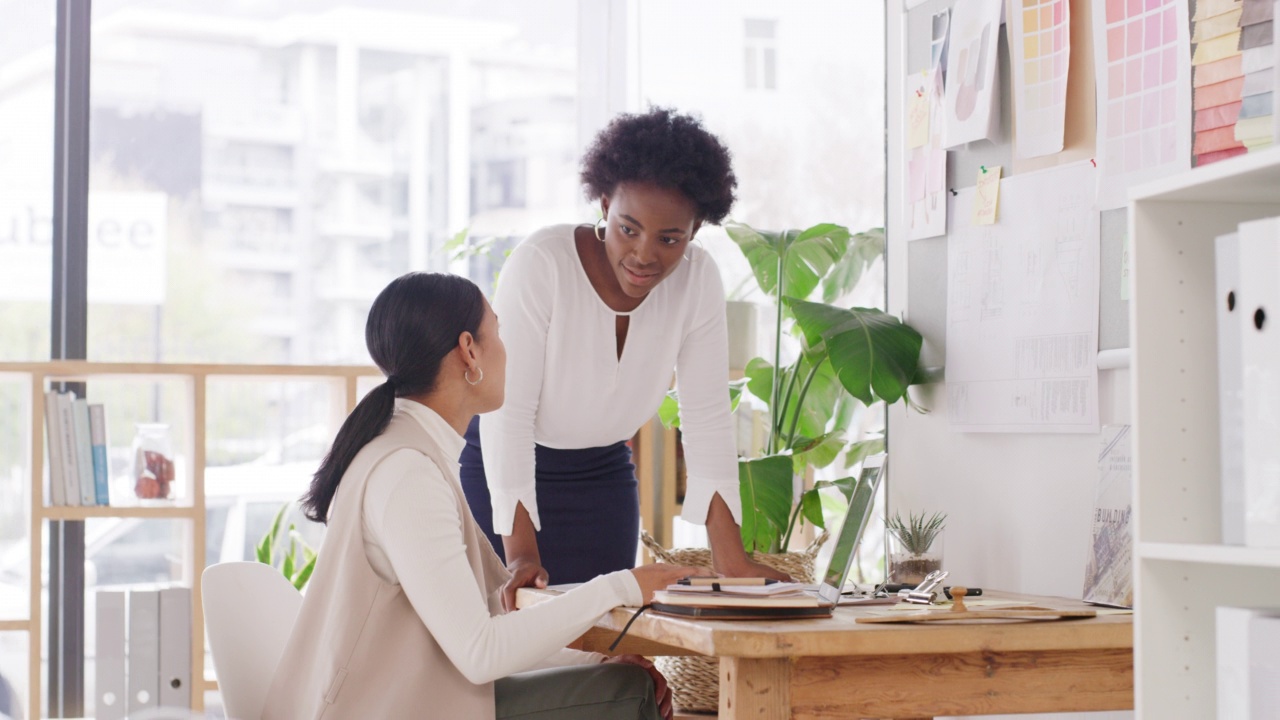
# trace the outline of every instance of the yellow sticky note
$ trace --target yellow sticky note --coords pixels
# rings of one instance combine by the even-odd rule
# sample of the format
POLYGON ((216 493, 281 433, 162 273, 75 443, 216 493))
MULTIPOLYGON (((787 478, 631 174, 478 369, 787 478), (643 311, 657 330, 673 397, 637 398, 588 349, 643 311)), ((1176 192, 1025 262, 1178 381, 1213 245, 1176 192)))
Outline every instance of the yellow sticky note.
POLYGON ((973 225, 987 225, 996 223, 999 195, 999 184, 1002 166, 984 166, 979 170, 974 202, 973 225))
POLYGON ((907 149, 912 149, 926 145, 929 139, 930 125, 930 106, 928 94, 918 91, 911 95, 908 103, 907 124, 907 149))

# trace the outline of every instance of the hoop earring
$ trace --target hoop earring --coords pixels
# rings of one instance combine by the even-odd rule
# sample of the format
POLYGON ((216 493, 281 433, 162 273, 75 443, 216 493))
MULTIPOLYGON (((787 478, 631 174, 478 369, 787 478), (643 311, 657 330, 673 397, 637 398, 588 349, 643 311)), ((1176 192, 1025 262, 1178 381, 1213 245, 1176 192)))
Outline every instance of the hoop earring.
POLYGON ((597 238, 600 242, 604 242, 605 240, 604 230, 602 226, 605 222, 605 218, 601 218, 594 226, 594 232, 597 238))
POLYGON ((479 374, 479 377, 474 381, 470 379, 471 368, 468 368, 464 373, 464 378, 469 385, 476 386, 484 379, 484 374, 482 368, 476 368, 476 370, 479 374))

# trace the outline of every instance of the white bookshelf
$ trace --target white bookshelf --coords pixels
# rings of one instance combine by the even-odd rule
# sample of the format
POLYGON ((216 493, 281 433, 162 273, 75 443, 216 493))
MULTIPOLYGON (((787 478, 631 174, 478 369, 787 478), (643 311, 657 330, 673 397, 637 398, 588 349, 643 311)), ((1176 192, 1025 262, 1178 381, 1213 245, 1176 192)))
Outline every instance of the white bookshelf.
POLYGON ((1214 610, 1218 605, 1280 603, 1280 550, 1222 545, 1219 491, 1219 448, 1213 239, 1244 221, 1280 215, 1280 152, 1270 151, 1244 156, 1164 178, 1136 190, 1131 197, 1129 219, 1133 266, 1131 313, 1133 414, 1135 438, 1135 698, 1138 718, 1210 718, 1216 714, 1216 674, 1214 610))

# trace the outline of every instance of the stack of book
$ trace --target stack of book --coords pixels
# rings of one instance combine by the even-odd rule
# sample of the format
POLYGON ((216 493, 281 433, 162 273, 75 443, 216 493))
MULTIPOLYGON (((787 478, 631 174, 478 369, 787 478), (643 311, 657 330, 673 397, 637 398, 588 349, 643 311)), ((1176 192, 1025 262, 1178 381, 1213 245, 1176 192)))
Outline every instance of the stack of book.
POLYGON ((109 504, 109 474, 105 412, 102 404, 91 404, 73 393, 48 390, 45 396, 45 412, 50 493, 50 503, 55 506, 89 506, 109 504))
POLYGON ((191 708, 191 681, 192 597, 190 588, 181 586, 99 590, 96 594, 96 663, 95 709, 98 720, 116 720, 163 708, 191 708))

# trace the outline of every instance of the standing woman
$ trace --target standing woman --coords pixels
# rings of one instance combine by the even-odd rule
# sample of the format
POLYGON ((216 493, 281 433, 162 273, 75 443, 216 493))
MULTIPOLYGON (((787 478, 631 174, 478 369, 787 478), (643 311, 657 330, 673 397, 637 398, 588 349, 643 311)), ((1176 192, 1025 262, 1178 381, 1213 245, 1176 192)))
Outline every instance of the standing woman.
POLYGON ((693 239, 703 223, 720 223, 732 207, 736 182, 727 148, 690 116, 657 107, 645 113, 619 116, 598 135, 582 160, 581 181, 589 201, 599 202, 602 219, 594 226, 557 225, 536 231, 515 249, 501 271, 494 307, 503 319, 502 336, 511 354, 504 407, 471 425, 461 460, 461 478, 471 509, 513 575, 503 594, 508 608, 518 587, 583 581, 634 565, 639 531, 638 486, 626 441, 654 416, 675 373, 689 479, 682 517, 707 526, 715 570, 727 576, 787 577, 746 557, 740 537, 740 502, 735 439, 730 416, 724 288, 715 262, 693 239))
POLYGON ((647 602, 654 591, 695 569, 655 565, 609 574, 523 612, 504 615, 497 606, 498 593, 509 577, 467 509, 456 472, 463 433, 474 415, 494 410, 503 402, 505 353, 495 315, 474 283, 452 275, 410 273, 392 282, 373 302, 365 330, 369 353, 388 379, 363 399, 342 426, 302 502, 309 518, 329 525, 322 550, 265 701, 263 720, 314 718, 528 719, 553 717, 562 720, 654 720, 671 716, 670 695, 663 680, 643 657, 623 656, 602 662, 603 656, 563 649, 610 608, 647 602))

